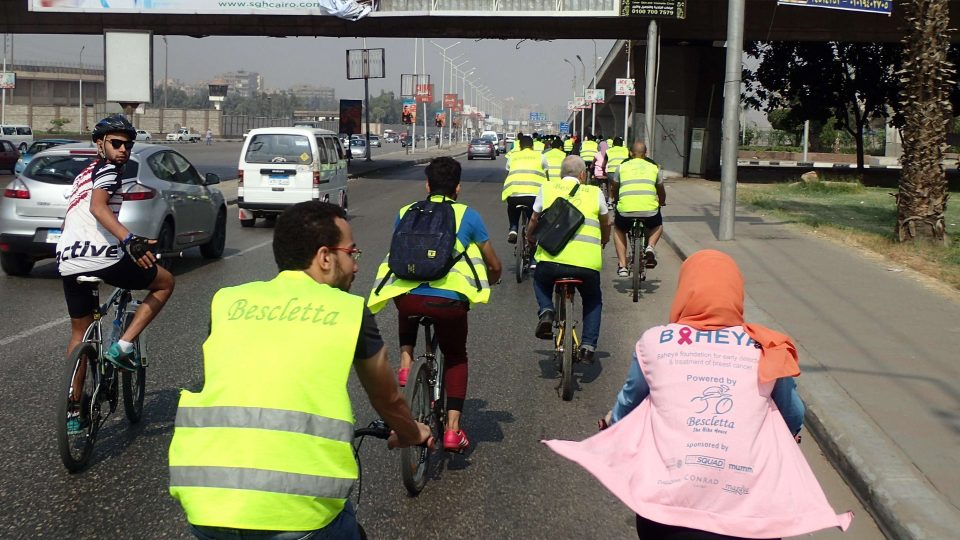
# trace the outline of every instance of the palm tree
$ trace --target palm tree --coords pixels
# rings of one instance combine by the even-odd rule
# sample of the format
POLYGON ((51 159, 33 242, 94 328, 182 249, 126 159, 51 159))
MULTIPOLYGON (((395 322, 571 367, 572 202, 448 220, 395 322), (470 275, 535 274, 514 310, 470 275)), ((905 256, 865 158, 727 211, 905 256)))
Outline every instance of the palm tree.
POLYGON ((950 92, 953 85, 952 77, 956 72, 947 58, 950 42, 948 0, 905 0, 898 5, 903 7, 908 28, 904 42, 901 101, 905 122, 902 132, 903 143, 902 172, 897 199, 897 219, 895 234, 900 242, 911 241, 946 245, 948 241, 944 219, 948 195, 948 184, 941 164, 948 123, 951 118, 950 92))

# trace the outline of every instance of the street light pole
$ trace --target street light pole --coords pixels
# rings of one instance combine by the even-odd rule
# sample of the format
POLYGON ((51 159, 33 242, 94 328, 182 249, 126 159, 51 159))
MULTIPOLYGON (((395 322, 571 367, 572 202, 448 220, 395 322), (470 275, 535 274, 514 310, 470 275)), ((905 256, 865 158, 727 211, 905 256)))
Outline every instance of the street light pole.
MULTIPOLYGON (((582 71, 581 84, 582 82, 582 89, 581 93, 585 98, 585 66, 580 55, 576 55, 577 60, 581 63, 582 71)), ((582 141, 585 130, 585 109, 581 109, 581 139, 582 141)))
POLYGON ((78 130, 82 135, 83 131, 83 119, 84 113, 82 83, 83 85, 83 67, 82 58, 85 47, 85 45, 81 47, 79 55, 79 62, 80 66, 79 77, 79 103, 78 130))
MULTIPOLYGON (((598 60, 596 42, 593 38, 592 40, 594 48, 594 52, 593 59, 594 61, 593 78, 592 86, 594 90, 594 97, 596 97, 596 90, 599 86, 598 82, 597 61, 598 60)), ((596 103, 592 103, 591 106, 592 113, 591 128, 591 132, 596 136, 596 103)))
MULTIPOLYGON (((572 97, 575 107, 576 103, 576 73, 575 66, 572 62, 567 59, 563 60, 570 65, 573 71, 572 88, 572 97)), ((572 122, 575 126, 571 126, 571 133, 575 134, 576 114, 576 108, 574 108, 572 115, 572 122)))
POLYGON ((168 105, 168 79, 169 81, 168 72, 168 40, 166 35, 163 36, 165 58, 164 59, 164 74, 163 97, 163 109, 160 118, 160 131, 165 132, 164 120, 168 105))
MULTIPOLYGON (((448 59, 446 51, 462 43, 459 41, 447 47, 443 47, 439 45, 431 40, 430 43, 441 49, 444 62, 441 69, 442 77, 441 93, 440 96, 441 108, 443 108, 443 97, 446 92, 446 62, 448 59)), ((440 128, 440 137, 439 139, 442 145, 443 137, 443 125, 440 128)))

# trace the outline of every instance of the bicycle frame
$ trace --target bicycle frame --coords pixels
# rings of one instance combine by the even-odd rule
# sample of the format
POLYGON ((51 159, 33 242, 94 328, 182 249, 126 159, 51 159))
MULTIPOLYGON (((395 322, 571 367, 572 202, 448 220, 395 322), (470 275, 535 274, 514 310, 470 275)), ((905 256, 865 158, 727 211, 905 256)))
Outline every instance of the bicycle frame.
POLYGON ((443 409, 441 401, 442 393, 442 387, 444 366, 438 361, 436 352, 439 347, 439 338, 435 331, 432 323, 421 320, 421 324, 424 328, 425 350, 424 354, 420 355, 431 367, 431 377, 429 381, 431 388, 433 401, 435 410, 438 404, 443 409))

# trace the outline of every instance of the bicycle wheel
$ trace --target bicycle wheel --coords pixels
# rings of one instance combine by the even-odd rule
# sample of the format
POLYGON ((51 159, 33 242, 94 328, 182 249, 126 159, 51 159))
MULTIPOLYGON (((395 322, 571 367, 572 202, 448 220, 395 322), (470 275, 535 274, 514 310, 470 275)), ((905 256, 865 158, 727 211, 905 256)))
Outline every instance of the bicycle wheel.
POLYGON ((97 383, 96 370, 97 355, 96 348, 89 343, 80 343, 70 355, 62 385, 56 401, 55 416, 55 430, 61 459, 66 469, 72 473, 83 469, 92 455, 98 423, 94 420, 99 411, 99 404, 93 403, 92 396, 97 383), (72 413, 75 417, 77 410, 83 428, 80 432, 69 433, 66 427, 72 413), (80 370, 84 372, 82 378, 82 391, 78 392, 80 400, 79 404, 70 397, 74 394, 74 380, 80 370))
MULTIPOLYGON (((121 374, 123 403, 126 416, 131 424, 139 423, 142 417, 144 396, 145 396, 146 366, 146 357, 145 336, 143 332, 133 343, 134 347, 134 357, 138 359, 140 367, 134 371, 123 370, 121 374)), ((125 312, 122 328, 125 331, 133 319, 135 310, 125 312)))
POLYGON ((525 213, 522 213, 520 219, 518 231, 519 231, 519 236, 514 250, 515 252, 515 271, 517 284, 523 282, 525 271, 525 264, 527 244, 526 245, 525 236, 527 221, 525 213))
MULTIPOLYGON (((426 359, 422 357, 415 360, 410 370, 404 390, 404 394, 414 419, 430 426, 431 431, 435 433, 435 421, 432 408, 432 391, 429 380, 429 367, 426 359)), ((425 446, 411 446, 400 450, 400 462, 401 476, 404 486, 412 496, 419 494, 425 486, 427 479, 427 470, 429 463, 429 449, 425 446)))
MULTIPOLYGON (((569 328, 566 311, 566 306, 569 300, 565 297, 561 299, 563 307, 564 315, 561 324, 560 344, 562 357, 561 360, 561 385, 560 383, 561 396, 564 401, 570 401, 573 396, 573 357, 575 353, 575 341, 573 335, 572 328, 569 328)), ((570 302, 570 312, 573 310, 572 302, 570 302)))
POLYGON ((633 302, 638 302, 639 296, 641 277, 641 270, 644 265, 642 240, 642 236, 638 235, 635 228, 632 237, 632 259, 631 263, 632 279, 632 298, 633 302))

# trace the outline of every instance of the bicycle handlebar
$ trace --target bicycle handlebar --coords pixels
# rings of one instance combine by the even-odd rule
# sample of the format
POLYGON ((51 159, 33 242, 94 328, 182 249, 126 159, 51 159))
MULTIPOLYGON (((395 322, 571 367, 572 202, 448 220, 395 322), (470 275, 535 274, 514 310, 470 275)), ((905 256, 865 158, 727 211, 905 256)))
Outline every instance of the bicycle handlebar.
POLYGON ((369 436, 385 440, 389 438, 391 430, 382 420, 374 420, 366 428, 356 428, 354 431, 354 438, 369 436))

